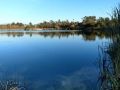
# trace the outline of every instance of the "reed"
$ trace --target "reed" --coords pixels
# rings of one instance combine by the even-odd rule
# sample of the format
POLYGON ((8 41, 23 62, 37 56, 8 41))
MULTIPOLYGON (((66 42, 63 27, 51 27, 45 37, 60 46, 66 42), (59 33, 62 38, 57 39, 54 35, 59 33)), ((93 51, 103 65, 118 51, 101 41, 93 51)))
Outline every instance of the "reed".
POLYGON ((109 25, 107 30, 106 31, 110 37, 110 41, 108 42, 104 45, 102 46, 104 47, 99 46, 99 48, 100 48, 102 52, 102 57, 100 53, 99 54, 98 62, 99 62, 100 75, 98 80, 99 84, 98 84, 100 88, 98 89, 103 90, 120 90, 120 4, 119 2, 118 7, 113 8, 113 15, 112 13, 111 18, 114 21, 114 25, 109 25))
POLYGON ((14 74, 10 71, 3 72, 5 71, 0 68, 0 90, 33 90, 34 88, 33 89, 31 84, 33 83, 28 82, 26 78, 24 76, 24 78, 20 80, 19 77, 19 72, 15 73, 17 72, 15 70, 14 74))

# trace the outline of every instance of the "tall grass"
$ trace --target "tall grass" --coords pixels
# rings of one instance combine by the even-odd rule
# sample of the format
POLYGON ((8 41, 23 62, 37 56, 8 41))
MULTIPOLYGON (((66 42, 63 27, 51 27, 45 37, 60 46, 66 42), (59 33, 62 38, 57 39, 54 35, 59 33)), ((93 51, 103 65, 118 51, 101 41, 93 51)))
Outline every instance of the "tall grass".
POLYGON ((113 8, 113 12, 111 16, 111 18, 114 22, 114 25, 109 25, 108 29, 105 31, 109 34, 110 38, 110 42, 107 42, 103 47, 99 46, 100 49, 101 47, 102 53, 102 57, 100 54, 98 59, 99 63, 100 73, 99 82, 100 88, 98 89, 103 90, 120 90, 120 4, 119 2, 118 7, 113 8))

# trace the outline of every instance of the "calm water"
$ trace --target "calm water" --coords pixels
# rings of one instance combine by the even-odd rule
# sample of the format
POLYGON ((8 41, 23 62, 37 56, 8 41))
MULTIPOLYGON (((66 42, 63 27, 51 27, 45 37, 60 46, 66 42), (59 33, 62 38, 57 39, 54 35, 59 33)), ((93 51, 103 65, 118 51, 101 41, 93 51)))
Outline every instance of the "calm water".
POLYGON ((98 43, 99 45, 108 40, 101 34, 98 35, 94 34, 89 34, 87 35, 77 31, 67 31, 63 30, 59 31, 55 30, 27 31, 18 31, 13 30, 15 31, 10 30, 12 31, 0 31, 0 64, 1 68, 5 73, 7 77, 11 77, 15 76, 20 80, 24 79, 26 76, 28 83, 32 82, 33 87, 36 87, 36 90, 89 90, 92 88, 95 90, 97 89, 97 84, 96 84, 98 77, 99 70, 98 70, 94 64, 95 61, 98 56, 98 43))

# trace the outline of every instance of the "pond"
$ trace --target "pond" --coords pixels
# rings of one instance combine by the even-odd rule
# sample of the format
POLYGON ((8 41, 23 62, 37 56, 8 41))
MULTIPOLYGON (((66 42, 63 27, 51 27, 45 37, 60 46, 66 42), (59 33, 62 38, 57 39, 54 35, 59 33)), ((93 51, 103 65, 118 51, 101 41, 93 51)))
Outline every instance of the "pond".
MULTIPOLYGON (((98 57, 98 45, 102 45, 102 43, 107 41, 108 39, 105 35, 98 32, 89 34, 85 34, 80 31, 74 30, 71 31, 67 30, 46 30, 34 31, 14 30, 1 30, 0 33, 0 72, 5 74, 3 76, 9 78, 14 77, 21 81, 27 81, 28 84, 32 82, 32 85, 30 85, 31 88, 31 86, 37 89, 34 90, 90 90, 90 88, 94 90, 98 88, 96 83, 98 79, 99 71, 94 63, 98 57)), ((2 79, 2 74, 1 77, 2 79)))

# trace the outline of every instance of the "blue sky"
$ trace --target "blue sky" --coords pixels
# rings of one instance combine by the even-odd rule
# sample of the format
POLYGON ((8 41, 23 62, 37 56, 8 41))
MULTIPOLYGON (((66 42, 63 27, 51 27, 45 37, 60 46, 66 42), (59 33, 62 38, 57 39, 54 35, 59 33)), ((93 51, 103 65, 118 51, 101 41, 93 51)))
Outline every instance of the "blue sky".
POLYGON ((32 22, 34 24, 39 23, 43 21, 48 21, 52 20, 57 21, 58 19, 62 20, 66 20, 72 21, 74 18, 74 21, 80 21, 81 23, 83 17, 86 16, 90 16, 94 15, 98 18, 99 17, 108 17, 110 16, 106 13, 110 13, 111 15, 112 9, 112 8, 118 5, 119 0, 0 0, 0 24, 4 24, 14 22, 21 22, 27 24, 30 22, 32 22))

